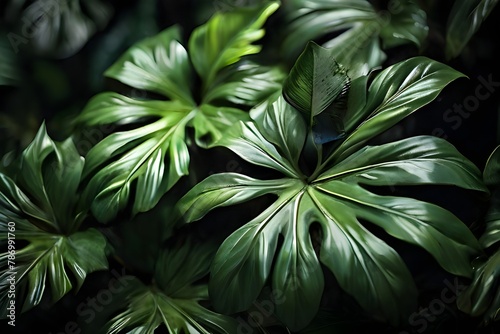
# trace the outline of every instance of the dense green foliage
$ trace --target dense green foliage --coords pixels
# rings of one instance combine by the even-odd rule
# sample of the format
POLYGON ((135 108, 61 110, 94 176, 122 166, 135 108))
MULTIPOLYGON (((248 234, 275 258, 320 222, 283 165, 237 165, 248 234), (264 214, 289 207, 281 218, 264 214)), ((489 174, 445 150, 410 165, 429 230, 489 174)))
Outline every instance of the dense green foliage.
MULTIPOLYGON (((73 322, 82 333, 353 333, 371 330, 385 333, 424 332, 433 320, 421 310, 430 286, 434 287, 431 304, 437 299, 444 307, 460 312, 468 327, 493 332, 500 315, 500 148, 489 156, 484 173, 451 142, 423 131, 412 136, 390 136, 390 132, 417 114, 437 105, 451 85, 470 74, 453 68, 448 60, 460 56, 498 1, 455 1, 442 33, 442 60, 429 57, 425 47, 432 40, 431 12, 427 1, 293 0, 280 2, 251 1, 239 7, 236 2, 219 0, 211 18, 193 18, 193 26, 172 25, 160 31, 144 20, 154 12, 155 1, 143 1, 136 12, 117 21, 140 23, 156 32, 137 37, 108 52, 115 57, 107 60, 107 85, 93 91, 85 105, 76 105, 72 113, 53 118, 53 136, 49 136, 44 121, 28 144, 21 134, 16 139, 3 137, 0 162, 0 315, 10 326, 9 307, 15 301, 17 319, 33 315, 46 318, 50 308, 71 313, 56 326, 66 331, 73 322), (464 291, 444 306, 442 286, 436 288, 433 280, 467 282, 464 291), (453 206, 439 199, 451 193, 454 200, 477 209, 476 215, 468 220, 453 206), (394 56, 394 50, 409 50, 404 56, 394 56)), ((37 57, 74 57, 112 17, 111 1, 7 1, 6 40, 0 40, 0 85, 12 91, 20 91, 27 73, 18 65, 18 49, 31 41, 30 52, 37 57), (15 16, 38 22, 29 38, 12 22, 15 16)), ((0 115, 1 125, 12 137, 23 130, 16 117, 0 115)), ((440 323, 428 333, 449 333, 440 323)), ((200 5, 197 14, 213 11, 200 5)), ((103 45, 114 45, 105 33, 103 45)), ((97 53, 93 61, 111 56, 97 53)), ((64 85, 54 86, 54 97, 64 85)))

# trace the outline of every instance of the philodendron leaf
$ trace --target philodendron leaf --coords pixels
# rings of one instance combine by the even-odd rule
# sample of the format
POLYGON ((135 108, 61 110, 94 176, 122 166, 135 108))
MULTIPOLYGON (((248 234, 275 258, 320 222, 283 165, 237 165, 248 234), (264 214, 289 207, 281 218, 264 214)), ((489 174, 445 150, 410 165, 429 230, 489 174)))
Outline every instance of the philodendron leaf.
POLYGON ((451 10, 447 23, 446 46, 446 54, 449 59, 458 56, 474 34, 478 31, 482 23, 486 19, 497 4, 499 0, 456 0, 451 10))
POLYGON ((76 289, 80 288, 87 274, 107 268, 107 263, 105 250, 106 240, 100 232, 94 229, 81 230, 81 224, 87 210, 80 211, 79 196, 77 191, 83 166, 83 158, 79 156, 74 145, 70 140, 60 143, 53 142, 48 136, 43 124, 35 139, 24 151, 20 161, 21 169, 14 175, 0 174, 0 229, 1 243, 9 245, 0 255, 0 295, 1 317, 6 318, 10 283, 15 282, 17 294, 16 308, 21 311, 26 311, 40 303, 49 285, 51 293, 51 301, 56 302, 71 290, 73 286, 72 282, 76 281, 76 289), (26 246, 20 249, 21 241, 26 242, 26 246))
POLYGON ((276 11, 279 6, 278 2, 270 2, 263 5, 254 7, 242 8, 233 11, 216 13, 207 24, 202 25, 194 30, 189 40, 189 52, 195 69, 202 79, 206 90, 210 89, 218 71, 239 61, 242 56, 258 53, 262 47, 251 44, 265 35, 262 27, 268 17, 276 11))
POLYGON ((323 46, 331 49, 332 55, 338 62, 348 68, 352 79, 366 74, 375 67, 380 66, 386 57, 380 44, 380 38, 386 48, 407 43, 414 43, 419 47, 427 35, 426 14, 412 1, 398 1, 397 6, 377 12, 370 2, 365 0, 323 0, 317 1, 299 0, 286 3, 283 7, 288 22, 285 37, 282 44, 285 54, 294 59, 306 43, 311 40, 316 40, 329 34, 335 37, 325 42, 323 46))
POLYGON ((194 102, 191 92, 190 84, 192 81, 192 71, 187 52, 180 42, 180 32, 178 27, 174 26, 152 37, 146 39, 137 43, 120 57, 105 73, 106 76, 113 78, 133 87, 161 94, 171 99, 178 100, 187 104, 193 104, 194 102))
POLYGON ((331 107, 333 102, 337 99, 346 94, 349 87, 350 81, 345 68, 333 59, 331 51, 319 46, 315 42, 310 42, 300 56, 292 69, 283 86, 283 95, 287 101, 299 111, 300 111, 310 128, 313 128, 316 142, 323 143, 330 140, 325 140, 322 138, 337 139, 344 135, 343 116, 344 110, 331 107), (326 127, 320 127, 318 123, 326 123, 326 127))
MULTIPOLYGON (((477 168, 446 141, 425 135, 378 146, 358 146, 339 160, 330 159, 332 164, 321 164, 311 176, 304 175, 298 163, 306 138, 306 123, 298 111, 279 97, 276 101, 251 111, 252 122, 242 122, 225 136, 218 144, 227 147, 248 162, 280 172, 283 177, 272 180, 257 180, 234 173, 215 174, 196 185, 177 204, 187 223, 198 220, 214 208, 234 205, 268 194, 276 196, 276 201, 254 219, 233 232, 220 247, 211 266, 210 295, 216 310, 227 313, 246 310, 256 299, 266 283, 270 282, 274 291, 280 291, 286 298, 276 305, 276 314, 293 331, 303 329, 316 314, 323 291, 323 279, 320 262, 331 271, 342 288, 353 297, 370 314, 379 319, 385 319, 394 324, 406 321, 416 305, 417 292, 410 273, 398 253, 390 246, 366 228, 366 224, 374 224, 390 236, 421 247, 431 254, 444 269, 454 274, 468 277, 472 275, 471 258, 480 252, 479 243, 468 228, 452 213, 436 205, 411 198, 378 195, 368 190, 364 186, 407 186, 440 184, 487 192, 477 168), (312 224, 318 224, 322 235, 319 255, 314 251, 309 230, 312 224)), ((425 76, 431 76, 434 87, 428 95, 416 88, 411 100, 413 78, 423 78, 419 69, 402 83, 396 78, 409 76, 404 62, 378 74, 372 84, 379 89, 363 91, 367 103, 351 103, 349 115, 355 119, 353 124, 367 122, 379 113, 374 111, 380 104, 391 105, 390 111, 401 108, 402 112, 385 112, 385 122, 389 124, 401 119, 432 99, 449 81, 448 71, 440 72, 443 66, 421 57, 425 69, 425 76)), ((351 126, 349 130, 354 133, 358 128, 351 126)))
POLYGON ((261 37, 263 32, 260 28, 266 19, 277 7, 276 2, 249 9, 236 9, 230 12, 218 13, 204 25, 196 29, 190 41, 190 55, 181 44, 179 28, 172 27, 133 46, 107 71, 106 75, 138 89, 151 91, 165 96, 168 100, 147 100, 131 98, 115 93, 102 93, 91 99, 76 122, 86 126, 135 125, 131 130, 112 133, 89 151, 83 177, 89 180, 85 193, 86 202, 91 204, 92 211, 100 222, 108 222, 126 207, 134 193, 132 210, 134 214, 152 209, 166 192, 176 184, 181 177, 188 174, 190 159, 186 129, 194 128, 196 144, 201 147, 209 147, 222 138, 223 133, 239 121, 248 119, 248 114, 238 106, 254 106, 280 89, 283 75, 279 69, 258 65, 239 59, 260 49, 250 43, 261 37), (200 98, 201 103, 197 104, 192 91, 194 73, 191 60, 204 81, 208 74, 213 81, 200 98), (235 107, 227 107, 228 102, 234 103, 235 107))
POLYGON ((123 330, 135 333, 153 334, 155 330, 162 325, 166 327, 170 333, 182 333, 205 334, 217 333, 232 334, 237 332, 237 322, 232 318, 218 314, 200 305, 199 302, 208 300, 208 293, 206 284, 196 284, 199 279, 207 275, 214 249, 206 245, 194 245, 189 241, 178 248, 164 250, 157 261, 155 276, 156 286, 148 286, 141 282, 137 281, 127 297, 128 301, 127 309, 113 318, 109 323, 107 333, 112 334, 119 333, 123 330))

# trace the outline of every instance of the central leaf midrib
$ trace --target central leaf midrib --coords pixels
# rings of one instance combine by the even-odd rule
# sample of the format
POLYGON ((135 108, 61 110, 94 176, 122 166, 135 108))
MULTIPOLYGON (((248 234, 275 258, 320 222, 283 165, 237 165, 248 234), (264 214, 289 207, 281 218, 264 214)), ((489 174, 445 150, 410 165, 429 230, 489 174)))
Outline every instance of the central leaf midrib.
POLYGON ((367 170, 385 166, 393 164, 396 165, 400 163, 409 163, 415 161, 430 161, 445 160, 441 158, 434 158, 430 157, 428 158, 418 158, 410 160, 404 160, 388 161, 372 164, 351 169, 339 172, 333 175, 322 178, 319 178, 311 182, 312 186, 319 183, 323 183, 331 180, 338 179, 342 177, 346 177, 352 174, 367 170))

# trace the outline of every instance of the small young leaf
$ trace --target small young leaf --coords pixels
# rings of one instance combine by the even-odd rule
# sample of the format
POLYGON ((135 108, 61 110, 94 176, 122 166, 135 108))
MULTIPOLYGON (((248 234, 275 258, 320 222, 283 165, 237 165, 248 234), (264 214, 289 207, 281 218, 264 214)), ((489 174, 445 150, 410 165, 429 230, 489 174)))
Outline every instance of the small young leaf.
POLYGON ((203 80, 205 89, 210 88, 215 78, 216 73, 223 68, 239 61, 241 57, 259 52, 261 47, 251 44, 264 36, 264 32, 261 28, 269 16, 277 10, 279 4, 275 2, 269 2, 262 5, 250 8, 240 8, 227 12, 216 13, 207 23, 195 29, 192 34, 189 40, 189 50, 192 62, 197 72, 203 80))

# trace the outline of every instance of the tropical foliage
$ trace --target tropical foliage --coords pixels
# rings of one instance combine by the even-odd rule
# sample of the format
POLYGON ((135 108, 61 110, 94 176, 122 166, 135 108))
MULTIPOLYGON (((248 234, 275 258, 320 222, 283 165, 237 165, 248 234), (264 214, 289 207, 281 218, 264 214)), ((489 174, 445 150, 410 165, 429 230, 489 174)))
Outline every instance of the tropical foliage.
POLYGON ((437 117, 473 121, 475 117, 456 107, 478 99, 480 107, 496 103, 478 95, 480 88, 494 94, 497 76, 479 76, 480 86, 464 99, 459 92, 467 77, 475 80, 470 64, 484 56, 469 46, 482 40, 480 25, 493 13, 497 1, 455 1, 453 5, 413 0, 392 1, 340 0, 246 1, 218 0, 212 5, 190 2, 126 0, 131 9, 112 0, 71 1, 6 1, 0 53, 0 105, 0 141, 0 314, 9 332, 54 331, 113 334, 124 333, 348 333, 359 332, 408 333, 448 333, 459 324, 465 331, 494 332, 499 320, 500 148, 483 161, 473 154, 484 136, 465 135, 466 145, 433 123, 437 117), (467 287, 449 302, 444 300, 442 283, 452 280, 467 287), (426 299, 443 304, 443 310, 424 317, 426 299), (73 79, 68 68, 87 63, 73 79), (47 115, 47 106, 64 109, 47 115), (15 303, 15 316, 8 307, 15 303))

